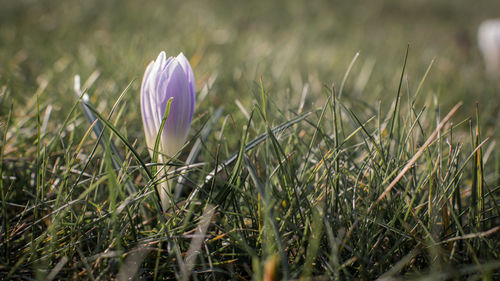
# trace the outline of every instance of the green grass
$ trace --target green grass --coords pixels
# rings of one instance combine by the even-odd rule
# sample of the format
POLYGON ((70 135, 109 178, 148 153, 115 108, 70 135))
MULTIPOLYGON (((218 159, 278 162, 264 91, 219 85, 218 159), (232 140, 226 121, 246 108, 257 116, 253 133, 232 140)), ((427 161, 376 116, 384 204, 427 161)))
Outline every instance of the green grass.
POLYGON ((1 203, 0 277, 7 280, 124 279, 135 276, 140 279, 278 280, 282 279, 391 280, 495 280, 500 278, 500 153, 496 150, 498 103, 493 101, 500 83, 485 78, 482 62, 475 46, 475 31, 480 21, 500 8, 496 1, 485 1, 468 8, 465 1, 398 1, 342 2, 312 1, 307 5, 297 1, 231 1, 215 0, 194 2, 84 1, 1 2, 0 21, 0 178, 1 203), (139 88, 145 66, 163 49, 171 56, 183 51, 192 63, 197 81, 197 102, 189 141, 176 158, 166 163, 153 163, 146 148, 139 108, 139 88), (170 179, 177 183, 172 207, 162 216, 154 186, 170 179), (91 105, 77 99, 74 88, 74 75, 82 76, 82 89, 89 94, 91 105), (158 170, 169 165, 166 176, 158 170))

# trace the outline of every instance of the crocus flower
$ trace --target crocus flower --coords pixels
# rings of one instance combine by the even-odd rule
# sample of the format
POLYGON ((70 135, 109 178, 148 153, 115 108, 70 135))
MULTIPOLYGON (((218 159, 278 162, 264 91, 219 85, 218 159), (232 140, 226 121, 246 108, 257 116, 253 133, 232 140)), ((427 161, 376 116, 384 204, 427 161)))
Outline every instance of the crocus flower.
POLYGON ((479 48, 483 56, 486 68, 487 73, 491 76, 496 78, 500 76, 500 19, 492 19, 484 21, 479 27, 478 32, 478 42, 479 48))
MULTIPOLYGON (((146 138, 146 143, 151 155, 152 155, 155 143, 165 112, 169 99, 172 98, 170 111, 161 133, 158 159, 161 163, 165 157, 173 157, 185 143, 190 127, 194 109, 195 95, 195 83, 192 69, 186 57, 181 53, 176 57, 166 57, 165 52, 161 52, 155 61, 152 61, 147 67, 143 78, 141 90, 141 108, 143 124, 146 138)), ((169 199, 167 195, 168 189, 167 183, 160 185, 159 193, 162 203, 163 211, 168 207, 169 199)))

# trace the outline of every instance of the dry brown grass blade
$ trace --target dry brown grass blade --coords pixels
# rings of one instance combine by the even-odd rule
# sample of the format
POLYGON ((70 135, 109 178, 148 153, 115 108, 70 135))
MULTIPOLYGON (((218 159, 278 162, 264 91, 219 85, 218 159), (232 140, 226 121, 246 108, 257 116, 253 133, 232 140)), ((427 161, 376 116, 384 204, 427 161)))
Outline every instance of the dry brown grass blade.
POLYGON ((372 211, 375 206, 384 198, 385 198, 392 189, 410 169, 420 157, 427 148, 434 140, 438 134, 443 128, 445 125, 462 105, 462 101, 452 108, 445 118, 441 121, 436 129, 405 166, 402 170, 378 198, 369 208, 368 212, 372 211))

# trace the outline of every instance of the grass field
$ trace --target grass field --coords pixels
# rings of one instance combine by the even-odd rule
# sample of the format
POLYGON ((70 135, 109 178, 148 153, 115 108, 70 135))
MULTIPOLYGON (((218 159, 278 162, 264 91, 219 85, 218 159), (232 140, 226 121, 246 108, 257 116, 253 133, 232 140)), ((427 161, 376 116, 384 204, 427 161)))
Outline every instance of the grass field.
POLYGON ((500 2, 455 0, 299 1, 122 1, 0 0, 0 180, 1 201, 0 278, 7 280, 130 280, 206 280, 500 280, 500 153, 497 149, 500 81, 486 77, 476 41, 476 30, 482 20, 499 15, 500 2), (145 68, 164 49, 171 57, 183 51, 193 67, 197 87, 195 112, 187 145, 168 163, 153 163, 146 148, 139 103, 140 87, 145 68), (166 180, 176 183, 175 204, 164 215, 160 212, 154 186, 166 180), (74 90, 77 74, 101 124, 90 123, 74 90), (172 166, 165 178, 153 173, 160 167, 172 166))

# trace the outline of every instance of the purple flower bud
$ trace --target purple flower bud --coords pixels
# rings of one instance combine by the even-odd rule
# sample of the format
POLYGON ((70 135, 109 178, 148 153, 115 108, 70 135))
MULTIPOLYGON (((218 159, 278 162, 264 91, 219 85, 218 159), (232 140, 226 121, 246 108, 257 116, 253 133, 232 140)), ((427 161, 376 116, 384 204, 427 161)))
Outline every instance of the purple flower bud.
MULTIPOLYGON (((190 129, 194 109, 195 95, 195 85, 193 71, 186 57, 181 53, 176 57, 172 57, 166 58, 165 52, 161 52, 155 61, 151 62, 146 69, 143 79, 141 89, 141 110, 146 139, 146 143, 151 155, 152 155, 157 136, 170 98, 172 98, 170 111, 161 133, 158 159, 161 163, 164 158, 163 155, 168 156, 174 156, 184 144, 190 129)), ((158 186, 161 203, 163 211, 166 211, 170 203, 169 195, 171 181, 164 181, 158 186)), ((167 171, 163 170, 162 175, 167 171)))
POLYGON ((151 154, 155 143, 156 139, 169 99, 173 98, 171 103, 170 112, 161 133, 160 152, 165 155, 171 156, 175 155, 185 142, 190 128, 194 109, 195 95, 195 85, 193 71, 186 57, 181 53, 176 57, 171 57, 167 58, 165 52, 161 52, 155 61, 151 62, 146 69, 143 79, 141 89, 141 107, 142 117, 146 138, 146 142, 151 154))

